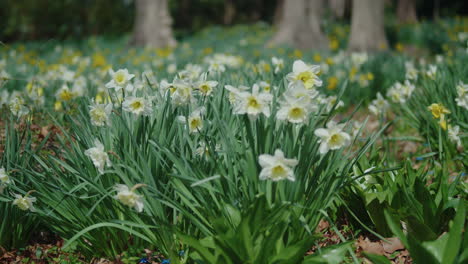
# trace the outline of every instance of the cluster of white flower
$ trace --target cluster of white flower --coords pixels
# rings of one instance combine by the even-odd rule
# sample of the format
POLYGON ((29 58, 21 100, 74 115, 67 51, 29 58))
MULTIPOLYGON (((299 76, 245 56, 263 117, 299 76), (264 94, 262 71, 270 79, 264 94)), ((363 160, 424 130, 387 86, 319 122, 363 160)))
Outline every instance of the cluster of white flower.
POLYGON ((391 86, 387 92, 387 97, 388 97, 395 103, 399 103, 403 104, 404 103, 410 98, 412 94, 415 89, 415 85, 411 84, 409 80, 406 80, 403 84, 399 82, 395 83, 392 87, 391 86))

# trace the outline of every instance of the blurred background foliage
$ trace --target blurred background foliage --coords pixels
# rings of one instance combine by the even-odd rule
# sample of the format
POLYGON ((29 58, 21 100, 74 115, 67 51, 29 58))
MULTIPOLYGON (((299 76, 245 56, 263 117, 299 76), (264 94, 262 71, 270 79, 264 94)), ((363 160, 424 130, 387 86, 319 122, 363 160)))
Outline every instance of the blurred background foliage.
MULTIPOLYGON (((134 0, 0 0, 0 41, 7 42, 22 40, 65 39, 77 39, 92 35, 117 36, 132 31, 134 16, 134 0)), ((173 19, 173 24, 178 36, 192 33, 205 27, 216 24, 226 24, 225 16, 227 3, 231 3, 235 11, 230 23, 235 24, 240 24, 263 21, 271 24, 274 19, 276 6, 279 0, 170 0, 170 8, 173 19)), ((441 16, 466 15, 468 11, 468 1, 458 0, 439 0, 427 1, 419 0, 417 10, 419 18, 423 19, 441 16)), ((395 1, 388 1, 389 5, 386 13, 392 17, 396 5, 395 1)), ((348 10, 344 19, 349 20, 350 14, 348 10)))

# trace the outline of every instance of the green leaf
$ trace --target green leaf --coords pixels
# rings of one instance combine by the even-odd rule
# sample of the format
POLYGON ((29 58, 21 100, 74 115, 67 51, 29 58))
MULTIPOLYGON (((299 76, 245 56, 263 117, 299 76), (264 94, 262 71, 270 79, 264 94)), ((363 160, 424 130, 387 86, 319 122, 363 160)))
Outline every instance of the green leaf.
POLYGON ((391 264, 391 262, 385 256, 373 254, 368 253, 364 252, 363 251, 364 256, 368 259, 374 264, 391 264))
POLYGON ((452 263, 456 259, 461 243, 462 235, 464 226, 466 219, 466 213, 464 203, 465 202, 461 201, 458 206, 457 213, 452 223, 452 225, 448 234, 448 241, 445 247, 443 256, 442 263, 452 263))

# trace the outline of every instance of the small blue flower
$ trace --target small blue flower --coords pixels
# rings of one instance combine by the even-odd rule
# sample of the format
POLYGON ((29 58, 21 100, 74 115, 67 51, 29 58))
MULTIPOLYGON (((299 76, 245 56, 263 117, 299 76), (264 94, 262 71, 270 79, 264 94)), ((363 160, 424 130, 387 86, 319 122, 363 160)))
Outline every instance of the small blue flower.
POLYGON ((464 171, 463 173, 462 171, 461 176, 466 176, 467 175, 464 171))
POLYGON ((148 258, 143 258, 139 260, 138 264, 150 264, 150 262, 146 259, 148 258))
POLYGON ((416 160, 419 161, 423 160, 423 157, 416 157, 416 160))
POLYGON ((185 253, 184 250, 180 250, 182 251, 178 251, 180 252, 178 253, 180 257, 184 256, 185 253))
POLYGON ((166 259, 165 259, 160 263, 163 264, 170 264, 170 260, 166 259))

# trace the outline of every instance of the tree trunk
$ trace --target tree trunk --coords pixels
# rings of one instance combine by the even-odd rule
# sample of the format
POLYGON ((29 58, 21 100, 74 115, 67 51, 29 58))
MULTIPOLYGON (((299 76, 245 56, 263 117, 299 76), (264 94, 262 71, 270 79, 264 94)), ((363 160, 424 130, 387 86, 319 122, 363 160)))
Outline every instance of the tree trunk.
POLYGON ((387 49, 388 47, 388 42, 385 34, 384 25, 384 0, 354 0, 352 7, 352 15, 351 30, 348 45, 348 51, 370 52, 387 49))
POLYGON ((346 0, 329 0, 329 6, 332 12, 335 17, 341 19, 344 17, 346 6, 346 0))
POLYGON ((282 19, 279 25, 278 31, 270 41, 269 44, 276 45, 287 45, 301 49, 319 49, 323 50, 328 48, 328 40, 326 36, 322 31, 320 27, 320 22, 323 9, 323 0, 284 0, 284 3, 282 13, 282 19))
POLYGON ((226 25, 231 25, 233 21, 236 14, 236 7, 234 3, 234 0, 225 0, 224 3, 224 12, 223 23, 226 25))
POLYGON ((175 46, 176 42, 173 36, 171 25, 172 21, 169 11, 167 0, 135 0, 136 12, 132 44, 142 46, 150 46, 156 48, 161 48, 175 46))
POLYGON ((273 20, 273 24, 275 27, 279 27, 283 18, 284 0, 278 0, 277 3, 274 14, 273 20))
POLYGON ((416 23, 417 21, 416 6, 416 0, 398 0, 397 13, 398 21, 400 24, 411 23, 416 23))

